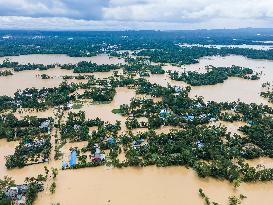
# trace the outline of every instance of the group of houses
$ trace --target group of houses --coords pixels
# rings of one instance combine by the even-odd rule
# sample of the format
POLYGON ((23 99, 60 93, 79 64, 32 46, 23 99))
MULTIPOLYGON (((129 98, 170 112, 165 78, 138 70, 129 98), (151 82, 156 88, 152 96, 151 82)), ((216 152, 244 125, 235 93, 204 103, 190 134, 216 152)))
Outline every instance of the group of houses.
MULTIPOLYGON (((70 153, 69 162, 68 164, 66 161, 63 161, 62 165, 62 169, 66 169, 70 167, 71 168, 75 167, 77 164, 77 158, 78 154, 76 149, 72 149, 70 153)), ((95 151, 95 153, 91 155, 90 156, 91 161, 94 162, 100 162, 105 160, 106 159, 105 154, 102 153, 98 144, 96 144, 94 145, 95 151)), ((115 140, 111 138, 108 139, 109 144, 114 144, 115 142, 115 140)))
POLYGON ((5 196, 11 200, 12 200, 13 204, 20 205, 21 205, 25 204, 26 200, 26 195, 28 188, 29 187, 25 184, 21 185, 14 186, 8 187, 7 187, 5 191, 5 196))
MULTIPOLYGON (((208 114, 202 114, 198 116, 195 116, 191 114, 185 114, 187 115, 183 115, 182 118, 186 120, 188 122, 192 122, 196 119, 201 120, 205 120, 203 119, 209 118, 209 122, 213 122, 217 120, 216 118, 210 116, 210 114, 206 115, 208 114)), ((159 114, 160 118, 165 119, 169 116, 171 115, 171 111, 170 113, 167 109, 161 109, 159 114)))
POLYGON ((40 140, 31 141, 33 142, 28 142, 23 145, 25 149, 26 148, 30 148, 41 147, 46 143, 46 140, 44 139, 38 139, 40 140))
POLYGON ((40 126, 38 127, 41 129, 43 129, 47 131, 49 135, 51 130, 50 129, 50 125, 51 121, 49 120, 45 120, 47 121, 42 122, 40 126))

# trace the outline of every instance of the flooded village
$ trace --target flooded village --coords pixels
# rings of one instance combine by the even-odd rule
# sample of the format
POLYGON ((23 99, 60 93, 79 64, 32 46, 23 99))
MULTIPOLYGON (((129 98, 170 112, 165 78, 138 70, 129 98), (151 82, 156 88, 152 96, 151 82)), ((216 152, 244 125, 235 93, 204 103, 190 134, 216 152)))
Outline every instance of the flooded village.
POLYGON ((32 64, 54 65, 53 68, 43 70, 39 69, 16 71, 12 66, 0 68, 12 71, 12 75, 0 76, 0 93, 2 104, 1 112, 0 167, 0 178, 12 177, 6 181, 7 185, 3 194, 16 204, 32 204, 26 200, 30 189, 36 183, 37 197, 33 201, 33 205, 53 205, 94 204, 98 205, 153 204, 183 204, 200 205, 205 204, 199 192, 203 190, 210 200, 222 204, 230 204, 230 196, 242 196, 242 204, 253 205, 268 205, 273 203, 271 195, 273 188, 273 161, 270 147, 272 142, 266 143, 253 133, 260 128, 270 132, 272 118, 273 102, 270 98, 271 85, 273 81, 273 60, 249 58, 245 56, 232 54, 204 56, 199 58, 197 63, 178 64, 154 61, 137 50, 131 50, 130 54, 115 56, 119 53, 104 53, 89 57, 72 57, 65 54, 35 54, 0 57, 0 64, 16 62, 20 65, 32 64), (228 73, 226 79, 219 83, 194 86, 189 78, 190 74, 183 78, 182 74, 193 72, 198 80, 202 79, 199 75, 211 72, 207 67, 232 69, 233 64, 239 67, 232 73, 228 73), (106 65, 117 66, 109 71, 75 72, 75 68, 105 69, 106 65), (172 80, 171 72, 178 72, 182 77, 172 80), (93 62, 84 66, 80 67, 80 62, 93 62), (252 69, 250 73, 244 74, 244 68, 252 69), (72 69, 65 69, 65 65, 72 65, 72 69), (213 161, 223 168, 214 167, 213 161), (252 75, 258 75, 257 79, 250 79, 252 75), (211 171, 203 170, 202 166, 207 167, 211 171), (253 172, 254 177, 247 173, 253 172), (232 168, 238 172, 232 173, 232 168), (258 123, 265 125, 259 127, 258 123))

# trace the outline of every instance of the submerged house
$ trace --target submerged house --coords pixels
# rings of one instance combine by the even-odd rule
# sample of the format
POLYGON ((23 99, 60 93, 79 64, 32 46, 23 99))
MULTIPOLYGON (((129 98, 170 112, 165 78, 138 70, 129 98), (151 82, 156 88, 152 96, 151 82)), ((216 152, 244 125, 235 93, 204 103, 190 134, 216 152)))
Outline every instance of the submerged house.
POLYGON ((179 86, 174 86, 175 92, 178 93, 184 90, 179 86))
POLYGON ((195 118, 193 115, 187 115, 182 118, 186 119, 188 121, 192 122, 195 118))
POLYGON ((50 124, 50 120, 45 120, 47 121, 42 122, 40 126, 38 127, 45 130, 49 133, 47 134, 50 134, 50 126, 49 128, 50 124))
POLYGON ((72 150, 70 156, 70 164, 69 162, 70 167, 75 167, 76 165, 77 158, 77 154, 76 150, 72 150))
POLYGON ((138 139, 140 140, 135 140, 132 142, 132 146, 134 149, 138 149, 142 146, 141 145, 144 141, 144 139, 138 139))
POLYGON ((6 196, 12 199, 17 199, 19 195, 22 195, 26 193, 28 189, 28 186, 25 184, 21 185, 14 186, 7 188, 7 189, 5 193, 6 196))
POLYGON ((210 120, 210 122, 214 122, 218 120, 215 118, 210 118, 209 122, 210 120))
POLYGON ((25 148, 39 147, 43 146, 46 142, 46 140, 45 139, 42 139, 38 140, 26 143, 23 145, 25 148))
POLYGON ((164 118, 168 117, 170 113, 165 109, 161 109, 159 114, 160 116, 160 118, 164 118))
POLYGON ((92 159, 92 162, 104 161, 105 159, 105 155, 101 153, 97 154, 96 153, 92 159))
POLYGON ((247 124, 251 126, 255 125, 255 123, 254 122, 249 120, 248 122, 247 120, 247 124))
POLYGON ((41 129, 44 129, 49 128, 50 122, 50 120, 45 120, 47 121, 42 122, 40 126, 41 129))
POLYGON ((68 168, 68 164, 65 160, 63 163, 62 161, 62 169, 64 170, 68 168))
POLYGON ((105 155, 101 153, 101 151, 97 144, 96 143, 95 148, 96 150, 94 155, 92 159, 92 162, 104 161, 105 159, 105 155))
POLYGON ((81 127, 80 125, 75 124, 73 127, 75 131, 79 131, 81 127))
POLYGON ((20 185, 9 187, 5 190, 5 193, 4 193, 6 197, 10 199, 14 202, 13 204, 21 205, 25 204, 26 200, 26 198, 25 196, 27 192, 28 188, 29 187, 25 184, 21 185, 20 185))
POLYGON ((66 109, 71 110, 72 109, 74 104, 71 102, 66 105, 66 109))
POLYGON ((204 143, 202 141, 198 140, 196 144, 199 149, 200 147, 200 149, 204 147, 204 143))
POLYGON ((107 141, 109 145, 115 145, 116 143, 116 142, 115 138, 111 137, 110 138, 109 137, 107 141))

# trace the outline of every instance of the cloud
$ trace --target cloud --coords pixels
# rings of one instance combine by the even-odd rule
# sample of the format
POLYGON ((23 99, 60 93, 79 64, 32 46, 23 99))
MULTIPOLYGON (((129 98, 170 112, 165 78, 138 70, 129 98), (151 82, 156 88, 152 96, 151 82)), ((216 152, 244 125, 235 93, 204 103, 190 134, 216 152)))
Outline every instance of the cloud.
POLYGON ((273 1, 269 0, 174 0, 0 0, 0 25, 2 28, 11 27, 26 27, 49 28, 57 27, 90 29, 97 28, 112 28, 117 31, 117 28, 143 28, 147 29, 160 28, 171 29, 185 28, 189 29, 199 27, 197 28, 250 27, 248 26, 257 27, 272 27, 273 17, 273 1), (11 23, 10 27, 6 23, 7 21, 11 23))
POLYGON ((216 0, 145 0, 140 3, 136 2, 131 4, 123 4, 123 0, 110 0, 109 3, 110 7, 103 8, 103 14, 105 19, 125 20, 144 21, 154 21, 177 22, 182 22, 205 21, 209 19, 222 18, 231 18, 233 19, 238 18, 242 19, 249 18, 262 18, 266 17, 271 18, 273 17, 273 1, 267 0, 228 0, 224 1, 216 0))
POLYGON ((13 16, 36 17, 63 17, 75 19, 93 19, 93 20, 102 18, 101 17, 103 7, 107 6, 109 0, 0 0, 0 16, 13 16))
POLYGON ((45 30, 127 30, 131 29, 138 30, 152 29, 157 30, 171 30, 194 29, 204 29, 208 28, 212 29, 217 28, 238 28, 250 26, 260 28, 270 27, 273 28, 273 22, 262 19, 248 20, 249 19, 241 20, 234 20, 229 19, 221 18, 214 19, 201 22, 194 22, 190 23, 184 22, 171 22, 149 21, 128 21, 106 20, 79 20, 67 18, 60 17, 42 18, 22 17, 14 16, 7 16, 1 17, 0 15, 0 29, 32 29, 45 30))

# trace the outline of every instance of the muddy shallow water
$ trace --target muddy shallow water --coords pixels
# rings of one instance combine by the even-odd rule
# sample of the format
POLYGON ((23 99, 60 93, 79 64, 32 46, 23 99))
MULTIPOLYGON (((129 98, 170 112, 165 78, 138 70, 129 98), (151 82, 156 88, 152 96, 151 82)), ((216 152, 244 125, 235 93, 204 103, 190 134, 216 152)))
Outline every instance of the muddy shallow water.
MULTIPOLYGON (((271 45, 248 45, 244 44, 240 45, 209 45, 193 44, 182 44, 179 46, 184 47, 192 47, 196 46, 198 47, 215 48, 219 48, 217 49, 224 48, 244 48, 258 50, 268 50, 273 49, 273 46, 271 45)), ((272 43, 271 41, 270 43, 272 43)))
MULTIPOLYGON (((53 195, 49 193, 49 184, 46 184, 46 190, 40 194, 34 205, 50 205, 55 202, 64 205, 72 205, 76 204, 87 205, 91 204, 100 205, 105 205, 109 204, 118 205, 134 204, 139 205, 187 204, 192 205, 199 205, 204 204, 198 194, 198 189, 202 188, 211 199, 221 204, 227 204, 228 196, 243 193, 247 197, 242 204, 255 205, 268 205, 273 204, 272 192, 273 188, 273 182, 267 183, 242 184, 236 192, 231 184, 226 181, 220 181, 213 179, 200 179, 193 170, 182 167, 175 167, 159 168, 155 167, 118 169, 107 167, 98 167, 75 170, 59 171, 56 191, 53 195)), ((202 70, 206 65, 225 66, 237 65, 251 68, 258 72, 264 71, 259 81, 252 81, 236 78, 232 78, 221 84, 211 86, 193 87, 190 96, 204 96, 205 100, 226 101, 233 101, 239 99, 248 103, 252 102, 268 104, 266 100, 259 96, 262 83, 268 81, 273 81, 273 61, 267 61, 253 60, 238 56, 202 58, 198 64, 185 66, 185 70, 202 70)), ((18 89, 23 89, 29 87, 51 87, 59 85, 62 81, 61 75, 73 75, 72 71, 62 70, 57 68, 46 71, 23 71, 11 76, 0 78, 0 95, 12 95, 18 89), (44 72, 54 79, 43 80, 35 76, 44 72)), ((135 91, 119 87, 113 101, 109 104, 102 104, 96 105, 87 103, 80 109, 86 112, 87 118, 94 118, 99 117, 103 120, 113 123, 117 120, 121 120, 123 129, 126 118, 112 113, 112 109, 122 104, 128 104, 131 98, 135 96, 135 91)), ((61 160, 43 164, 29 166, 22 169, 6 170, 4 156, 13 153, 17 142, 8 142, 0 139, 0 178, 6 175, 12 176, 18 183, 22 183, 26 176, 36 176, 44 171, 44 166, 61 168, 61 160)), ((73 58, 63 55, 31 55, 12 57, 12 60, 17 60, 21 63, 42 63, 46 64, 57 63, 74 63, 83 60, 82 58, 73 58)), ((186 86, 185 83, 170 80, 167 75, 152 75, 148 80, 165 86, 166 84, 186 86)), ((37 114, 42 117, 53 116, 54 109, 43 112, 35 113, 26 111, 22 114, 16 112, 16 116, 35 115, 37 114)), ((260 163, 264 164, 268 167, 273 167, 273 159, 259 159, 249 162, 254 166, 260 163)), ((238 127, 244 125, 240 123, 222 123, 232 133, 238 133, 238 127)), ((98 62, 107 63, 107 58, 113 63, 115 58, 101 57, 94 57, 98 62)), ((78 144, 68 144, 63 147, 63 151, 67 153, 70 146, 81 146, 86 142, 78 144)), ((106 77, 112 73, 96 73, 96 77, 106 77)), ((165 69, 183 70, 184 69, 167 65, 165 69)), ((170 131, 170 127, 163 127, 158 133, 170 131)))
MULTIPOLYGON (((248 59, 244 57, 240 56, 227 56, 225 57, 216 56, 212 57, 207 57, 201 58, 199 63, 185 66, 179 67, 168 65, 163 68, 167 71, 172 70, 183 72, 184 70, 191 71, 204 72, 206 66, 211 65, 217 67, 229 67, 233 65, 244 67, 248 67, 254 70, 254 72, 262 73, 259 80, 254 81, 238 78, 230 78, 223 83, 214 85, 202 86, 198 86, 192 87, 190 94, 191 97, 199 96, 203 96, 205 100, 210 101, 215 101, 219 102, 228 101, 236 101, 239 99, 244 102, 249 103, 253 102, 258 104, 262 103, 265 104, 269 104, 264 98, 260 97, 260 93, 262 89, 262 84, 266 82, 273 82, 273 61, 263 60, 258 60, 248 59)), ((168 84, 182 86, 187 86, 187 84, 183 82, 170 80, 167 73, 163 75, 151 75, 151 82, 159 84, 165 86, 168 84)))
POLYGON ((102 205, 106 204, 121 205, 130 204, 132 205, 163 204, 182 205, 180 204, 202 205, 203 203, 198 194, 198 189, 202 188, 211 199, 221 204, 227 204, 227 200, 229 196, 237 193, 242 193, 248 197, 243 204, 255 205, 259 204, 264 205, 273 203, 273 200, 270 193, 273 189, 273 183, 263 184, 260 183, 247 185, 242 185, 236 193, 233 188, 228 182, 211 179, 201 179, 191 170, 181 167, 175 167, 159 168, 155 167, 137 168, 114 169, 107 167, 98 167, 96 168, 65 171, 60 173, 57 180, 57 189, 55 194, 51 195, 48 190, 39 195, 35 205, 47 205, 53 203, 59 203, 67 205, 81 204, 85 205, 90 204, 102 205))
POLYGON ((34 54, 30 55, 11 56, 5 57, 0 57, 0 63, 1 63, 7 58, 8 58, 12 61, 18 62, 20 64, 29 64, 27 63, 36 64, 42 64, 46 65, 55 64, 75 64, 81 61, 91 61, 98 64, 120 64, 118 63, 124 64, 124 60, 116 57, 109 57, 108 55, 102 54, 97 56, 89 57, 71 57, 64 54, 45 54, 47 55, 41 54, 34 54))
MULTIPOLYGON (((70 70, 66 70, 58 68, 50 69, 49 70, 41 71, 36 70, 32 71, 28 71, 14 72, 14 75, 5 77, 0 77, 0 89, 1 87, 0 95, 5 95, 12 96, 19 89, 24 90, 22 89, 34 87, 36 88, 51 87, 55 87, 65 80, 61 77, 66 75, 71 76, 75 76, 79 75, 70 70), (50 76, 50 79, 41 79, 40 74, 46 74, 50 76)), ((124 60, 113 57, 110 58, 108 55, 100 55, 92 57, 70 57, 62 54, 58 55, 54 54, 55 55, 30 55, 12 56, 8 57, 8 58, 21 64, 33 63, 38 64, 43 64, 45 65, 57 63, 60 64, 77 63, 81 61, 90 61, 94 62, 98 64, 124 64, 124 60)), ((113 72, 103 72, 99 73, 91 73, 87 74, 102 78, 111 76, 113 72)), ((5 57, 0 57, 0 64, 7 58, 5 57)), ((68 82, 79 82, 79 80, 68 80, 68 82)))

